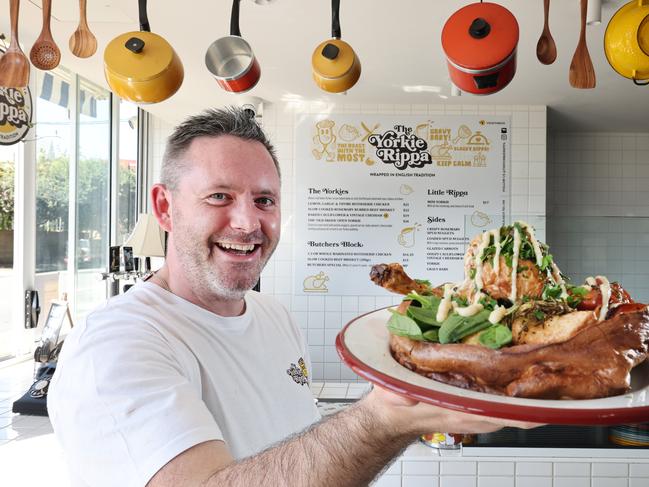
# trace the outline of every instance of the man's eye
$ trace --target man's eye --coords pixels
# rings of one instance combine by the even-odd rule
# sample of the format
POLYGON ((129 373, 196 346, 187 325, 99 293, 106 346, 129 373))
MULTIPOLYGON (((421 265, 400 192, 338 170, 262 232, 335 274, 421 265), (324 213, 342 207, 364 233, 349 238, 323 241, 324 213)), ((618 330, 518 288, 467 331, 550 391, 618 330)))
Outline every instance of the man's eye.
POLYGON ((260 197, 255 200, 257 204, 264 206, 271 206, 275 205, 275 203, 274 199, 267 197, 260 197))
POLYGON ((223 202, 228 201, 229 197, 226 193, 214 193, 209 196, 209 199, 214 202, 223 202))

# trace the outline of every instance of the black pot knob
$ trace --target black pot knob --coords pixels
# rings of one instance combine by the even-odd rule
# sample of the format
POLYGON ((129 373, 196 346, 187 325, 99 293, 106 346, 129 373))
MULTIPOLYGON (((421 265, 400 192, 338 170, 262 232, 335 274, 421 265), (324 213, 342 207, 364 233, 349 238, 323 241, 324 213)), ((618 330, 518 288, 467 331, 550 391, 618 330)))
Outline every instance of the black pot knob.
POLYGON ((131 37, 133 38, 128 39, 125 44, 125 47, 134 53, 140 53, 143 49, 145 45, 144 41, 136 37, 131 37))
POLYGON ((481 18, 476 18, 472 23, 469 29, 469 33, 473 38, 477 39, 481 39, 487 36, 490 32, 491 27, 489 23, 485 19, 481 18))
POLYGON ((326 58, 332 60, 336 59, 340 51, 338 47, 333 44, 329 43, 327 43, 324 47, 322 51, 322 55, 326 58))

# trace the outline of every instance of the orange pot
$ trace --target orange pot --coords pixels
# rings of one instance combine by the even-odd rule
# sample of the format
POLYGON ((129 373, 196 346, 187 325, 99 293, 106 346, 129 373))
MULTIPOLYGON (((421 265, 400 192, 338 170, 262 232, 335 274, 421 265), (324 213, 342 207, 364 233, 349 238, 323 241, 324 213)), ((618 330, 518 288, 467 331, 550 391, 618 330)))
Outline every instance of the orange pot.
POLYGON ((485 2, 467 5, 453 14, 445 23, 442 33, 442 46, 447 58, 447 63, 451 80, 462 91, 475 94, 490 94, 502 90, 513 79, 516 69, 516 55, 519 36, 519 26, 513 14, 505 8, 497 4, 485 2))

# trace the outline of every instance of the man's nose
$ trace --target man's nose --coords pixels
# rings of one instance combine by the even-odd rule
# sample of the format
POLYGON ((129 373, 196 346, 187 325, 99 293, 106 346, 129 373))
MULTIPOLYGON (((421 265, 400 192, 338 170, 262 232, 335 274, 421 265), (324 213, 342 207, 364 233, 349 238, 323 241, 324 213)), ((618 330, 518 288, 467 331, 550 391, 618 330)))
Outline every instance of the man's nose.
POLYGON ((230 219, 230 226, 234 229, 248 233, 258 230, 261 226, 261 225, 258 215, 258 210, 254 202, 240 201, 231 208, 230 219))

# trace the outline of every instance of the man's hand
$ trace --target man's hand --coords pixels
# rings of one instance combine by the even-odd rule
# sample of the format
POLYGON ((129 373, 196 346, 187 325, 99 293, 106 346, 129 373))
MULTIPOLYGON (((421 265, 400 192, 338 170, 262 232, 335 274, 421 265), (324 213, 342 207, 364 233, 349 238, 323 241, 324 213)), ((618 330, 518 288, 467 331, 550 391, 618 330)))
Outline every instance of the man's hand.
POLYGON ((369 394, 345 410, 326 419, 302 432, 254 456, 234 462, 223 442, 213 441, 194 446, 172 460, 149 482, 148 487, 217 486, 227 485, 231 487, 264 486, 326 487, 333 485, 340 487, 352 487, 369 484, 389 463, 422 434, 433 432, 484 433, 495 431, 506 426, 529 428, 539 425, 469 414, 426 404, 399 395, 375 386, 369 394))
POLYGON ((365 399, 370 407, 376 410, 376 414, 383 416, 397 431, 409 431, 415 435, 433 432, 471 433, 487 433, 499 430, 504 427, 513 427, 527 429, 541 426, 541 424, 511 420, 471 414, 426 404, 389 391, 378 386, 374 386, 372 391, 367 395, 365 399))

